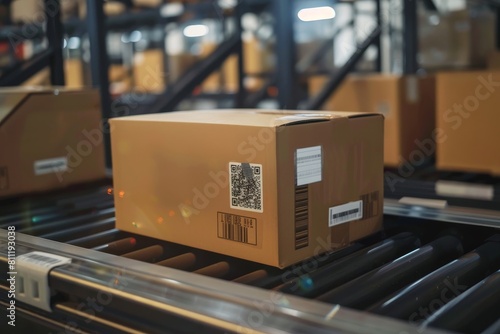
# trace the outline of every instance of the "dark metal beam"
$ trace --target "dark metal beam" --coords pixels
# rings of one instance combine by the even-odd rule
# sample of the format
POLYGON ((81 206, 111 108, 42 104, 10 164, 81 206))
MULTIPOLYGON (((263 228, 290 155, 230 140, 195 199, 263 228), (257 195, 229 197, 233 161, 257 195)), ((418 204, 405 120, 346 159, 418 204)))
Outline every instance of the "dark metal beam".
MULTIPOLYGON (((235 105, 236 108, 242 108, 244 105, 244 100, 246 94, 244 84, 244 75, 245 77, 244 68, 244 59, 243 44, 244 43, 240 42, 237 47, 237 52, 238 58, 237 62, 238 84, 238 90, 236 94, 235 105)), ((244 2, 240 2, 235 10, 236 34, 241 38, 243 30, 241 22, 241 19, 244 12, 244 2)))
POLYGON ((418 50, 418 37, 417 6, 417 1, 409 0, 411 1, 403 1, 403 39, 404 43, 403 48, 403 72, 406 74, 413 74, 417 72, 418 68, 417 56, 418 50))
POLYGON ((47 30, 46 33, 49 46, 53 51, 50 58, 51 82, 52 85, 65 86, 64 70, 63 47, 63 26, 61 22, 61 8, 59 0, 44 0, 47 30))
POLYGON ((17 64, 7 71, 3 73, 0 77, 0 86, 4 87, 7 86, 16 86, 21 84, 32 76, 40 71, 44 68, 50 65, 50 60, 52 56, 52 49, 49 48, 35 55, 30 59, 18 64, 17 64))
POLYGON ((325 102, 341 84, 343 80, 354 67, 361 58, 366 50, 371 44, 375 42, 376 38, 380 36, 381 32, 381 27, 376 27, 374 30, 357 49, 346 63, 336 72, 324 86, 320 93, 306 104, 305 110, 315 110, 320 109, 325 102))
POLYGON ((430 11, 438 11, 438 9, 435 4, 433 0, 424 0, 422 1, 425 8, 430 11))
POLYGON ((277 63, 276 70, 279 74, 277 78, 278 95, 279 109, 296 109, 298 104, 298 96, 297 77, 295 69, 296 59, 294 36, 294 20, 295 16, 293 11, 294 7, 289 0, 275 0, 273 3, 273 9, 276 22, 276 51, 277 63))
POLYGON ((205 79, 222 65, 229 55, 237 52, 240 44, 241 44, 241 39, 239 34, 235 34, 224 41, 207 57, 188 70, 178 81, 174 83, 166 90, 164 94, 160 95, 154 103, 148 108, 147 112, 150 113, 167 112, 175 110, 176 106, 184 99, 190 95, 195 87, 202 83, 205 79))
MULTIPOLYGON (((108 119, 112 117, 111 108, 111 98, 109 90, 109 79, 108 75, 109 61, 107 52, 105 18, 103 10, 103 2, 99 0, 87 0, 87 22, 90 45, 92 86, 99 89, 101 100, 101 110, 103 121, 103 129, 109 129, 108 119)), ((110 136, 109 131, 104 131, 104 144, 106 155, 106 166, 111 168, 111 159, 110 136)))
MULTIPOLYGON (((375 71, 377 72, 381 72, 382 68, 382 49, 381 36, 378 36, 375 41, 374 44, 376 45, 377 49, 377 54, 375 62, 375 71)), ((376 18, 377 26, 382 27, 383 23, 382 21, 381 4, 381 0, 375 0, 376 10, 376 18)))
POLYGON ((332 46, 336 37, 345 29, 349 27, 354 23, 353 19, 344 25, 338 28, 329 38, 324 40, 318 47, 308 54, 301 58, 298 62, 296 66, 296 71, 300 74, 305 72, 311 67, 315 64, 320 61, 332 46))
POLYGON ((272 76, 274 77, 266 81, 260 89, 253 93, 248 95, 246 99, 245 100, 244 106, 247 108, 255 108, 258 104, 260 102, 268 96, 268 91, 269 87, 276 85, 277 80, 276 76, 272 76))

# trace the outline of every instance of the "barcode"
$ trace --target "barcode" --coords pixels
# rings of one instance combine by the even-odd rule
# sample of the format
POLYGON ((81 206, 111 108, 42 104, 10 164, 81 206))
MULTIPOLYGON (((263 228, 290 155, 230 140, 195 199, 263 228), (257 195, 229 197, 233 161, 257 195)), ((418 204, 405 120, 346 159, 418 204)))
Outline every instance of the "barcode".
POLYGON ((41 255, 34 253, 29 253, 22 256, 22 260, 30 263, 45 266, 49 266, 61 262, 61 259, 57 258, 53 258, 41 255))
POLYGON ((308 246, 309 238, 309 220, 308 201, 309 201, 308 185, 302 186, 295 186, 295 220, 295 249, 303 248, 308 246))
POLYGON ((238 209, 250 211, 263 212, 263 203, 262 196, 263 192, 262 185, 262 165, 256 164, 229 162, 230 182, 230 207, 234 209, 238 209))
POLYGON ((355 209, 351 210, 335 214, 331 217, 334 219, 344 220, 352 218, 357 216, 360 210, 358 209, 355 209))
POLYGON ((376 216, 379 214, 379 191, 374 191, 376 192, 369 193, 361 196, 361 199, 364 204, 363 207, 363 212, 362 216, 366 219, 376 216))
POLYGON ((226 223, 224 224, 223 225, 223 238, 226 239, 240 242, 247 243, 248 241, 248 228, 243 227, 239 225, 234 225, 226 223))
POLYGON ((256 245, 257 243, 257 220, 254 218, 241 216, 222 212, 218 212, 217 216, 218 222, 218 237, 224 239, 230 240, 238 242, 256 245))
POLYGON ((363 218, 363 201, 356 201, 333 207, 329 209, 329 225, 330 227, 351 221, 358 220, 363 218))

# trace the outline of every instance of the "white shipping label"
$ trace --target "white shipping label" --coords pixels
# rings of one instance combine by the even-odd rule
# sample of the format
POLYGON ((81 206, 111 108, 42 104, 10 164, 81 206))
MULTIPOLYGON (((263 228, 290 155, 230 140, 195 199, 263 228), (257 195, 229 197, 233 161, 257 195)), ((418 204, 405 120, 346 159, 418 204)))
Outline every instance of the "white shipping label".
POLYGON ((436 194, 441 196, 448 197, 459 197, 472 199, 489 200, 493 200, 494 196, 494 188, 492 185, 480 184, 474 184, 462 182, 454 181, 440 180, 436 182, 435 187, 436 194))
POLYGON ((359 201, 350 202, 345 204, 329 208, 329 227, 356 220, 359 220, 363 218, 363 201, 359 200, 359 201))
POLYGON ((322 181, 322 151, 321 146, 315 146, 313 147, 304 148, 296 150, 296 180, 297 186, 305 185, 322 181))
POLYGON ((229 164, 230 188, 230 208, 256 212, 263 212, 263 169, 261 164, 230 162, 229 164))
POLYGON ((35 175, 42 175, 52 173, 58 173, 67 171, 68 167, 68 162, 67 157, 57 157, 59 158, 54 158, 35 161, 34 164, 34 171, 35 175))
POLYGON ((418 102, 419 98, 419 82, 417 77, 415 76, 410 76, 406 78, 406 96, 407 102, 411 103, 415 103, 418 102))

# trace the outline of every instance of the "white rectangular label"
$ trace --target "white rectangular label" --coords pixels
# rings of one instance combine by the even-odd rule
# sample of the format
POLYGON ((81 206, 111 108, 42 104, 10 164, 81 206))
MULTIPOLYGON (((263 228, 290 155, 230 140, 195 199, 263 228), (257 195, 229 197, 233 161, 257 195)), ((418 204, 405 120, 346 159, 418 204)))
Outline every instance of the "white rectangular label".
POLYGON ((363 215, 363 203, 360 199, 359 201, 350 202, 345 204, 329 208, 329 227, 344 223, 351 221, 358 220, 362 219, 363 215))
POLYGON ((54 158, 35 161, 34 164, 34 171, 35 175, 42 175, 51 173, 64 172, 68 169, 68 162, 67 157, 57 157, 59 158, 54 158))
POLYGON ((435 188, 436 194, 441 196, 458 197, 473 199, 490 200, 494 199, 494 190, 493 186, 489 185, 479 184, 473 184, 461 182, 453 181, 446 181, 440 180, 436 182, 435 188))
POLYGON ((229 164, 230 188, 230 208, 258 212, 263 212, 263 170, 261 164, 230 162, 229 164))
POLYGON ((321 145, 312 147, 297 149, 296 154, 296 180, 297 186, 299 186, 322 181, 322 154, 321 145))

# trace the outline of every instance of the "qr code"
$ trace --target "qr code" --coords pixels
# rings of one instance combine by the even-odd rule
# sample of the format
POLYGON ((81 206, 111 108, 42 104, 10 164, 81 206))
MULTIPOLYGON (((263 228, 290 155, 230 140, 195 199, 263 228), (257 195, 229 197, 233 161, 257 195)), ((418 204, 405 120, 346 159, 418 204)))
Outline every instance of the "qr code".
POLYGON ((262 165, 245 163, 229 162, 230 180, 230 208, 259 212, 263 212, 262 192, 262 165))

